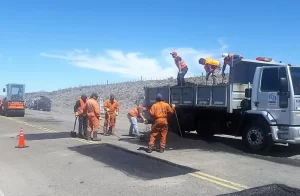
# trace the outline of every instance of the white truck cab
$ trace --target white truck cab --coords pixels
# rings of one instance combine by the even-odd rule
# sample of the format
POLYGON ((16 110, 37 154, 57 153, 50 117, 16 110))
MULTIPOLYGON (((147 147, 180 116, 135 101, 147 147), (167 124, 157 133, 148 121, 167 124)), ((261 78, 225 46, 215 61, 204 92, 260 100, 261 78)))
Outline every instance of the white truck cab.
POLYGON ((300 143, 300 67, 295 67, 287 65, 280 65, 278 66, 273 66, 257 67, 255 73, 253 80, 252 89, 248 89, 248 93, 252 91, 251 96, 251 109, 245 112, 249 114, 258 114, 264 116, 270 127, 273 142, 278 142, 294 144, 300 143))

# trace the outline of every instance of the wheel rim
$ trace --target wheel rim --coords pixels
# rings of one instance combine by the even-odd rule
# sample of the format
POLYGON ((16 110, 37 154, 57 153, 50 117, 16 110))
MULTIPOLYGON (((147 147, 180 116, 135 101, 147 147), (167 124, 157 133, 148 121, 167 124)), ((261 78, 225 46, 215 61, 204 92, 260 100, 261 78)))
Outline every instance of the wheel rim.
POLYGON ((247 134, 247 139, 249 144, 253 147, 258 148, 263 145, 264 141, 264 134, 257 128, 253 128, 249 130, 247 134))

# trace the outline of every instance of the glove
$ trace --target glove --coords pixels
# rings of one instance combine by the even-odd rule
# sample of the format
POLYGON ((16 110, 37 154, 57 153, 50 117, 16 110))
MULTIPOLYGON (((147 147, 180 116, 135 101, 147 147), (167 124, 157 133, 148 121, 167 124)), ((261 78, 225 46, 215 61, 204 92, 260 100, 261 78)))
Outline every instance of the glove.
POLYGON ((145 119, 143 119, 143 122, 146 124, 149 122, 145 119))
POLYGON ((80 114, 77 112, 75 112, 75 116, 78 116, 80 114))
POLYGON ((119 113, 116 111, 115 112, 115 113, 117 117, 119 113))
POLYGON ((177 106, 174 104, 172 104, 172 107, 175 108, 177 106))
POLYGON ((111 110, 108 108, 105 110, 108 112, 111 110))

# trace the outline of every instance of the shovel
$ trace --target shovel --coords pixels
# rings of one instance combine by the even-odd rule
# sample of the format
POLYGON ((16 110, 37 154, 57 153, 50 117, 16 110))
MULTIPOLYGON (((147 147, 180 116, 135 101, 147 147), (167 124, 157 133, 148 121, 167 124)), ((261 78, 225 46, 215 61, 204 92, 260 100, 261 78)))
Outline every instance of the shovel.
POLYGON ((77 135, 75 131, 76 125, 77 120, 78 116, 76 116, 75 119, 73 131, 71 131, 70 135, 72 136, 70 137, 76 138, 77 135))

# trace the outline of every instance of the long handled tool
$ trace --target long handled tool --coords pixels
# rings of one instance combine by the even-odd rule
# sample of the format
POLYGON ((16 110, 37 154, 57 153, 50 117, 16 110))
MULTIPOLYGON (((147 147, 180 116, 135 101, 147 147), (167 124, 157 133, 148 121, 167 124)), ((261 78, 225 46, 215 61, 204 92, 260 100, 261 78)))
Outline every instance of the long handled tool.
POLYGON ((70 137, 76 138, 77 135, 75 131, 77 120, 78 116, 76 116, 75 119, 74 125, 73 129, 70 134, 72 136, 70 137))
POLYGON ((176 110, 175 108, 174 111, 176 119, 178 126, 178 130, 179 128, 181 138, 183 139, 183 135, 180 127, 179 121, 176 110))
MULTIPOLYGON (((183 135, 181 130, 179 121, 176 110, 174 107, 174 111, 177 123, 181 138, 183 139, 183 135)), ((172 101, 173 99, 172 94, 170 94, 171 98, 172 101)))
POLYGON ((107 112, 108 118, 108 128, 106 134, 107 135, 110 133, 112 133, 110 119, 111 121, 109 112, 107 112))

